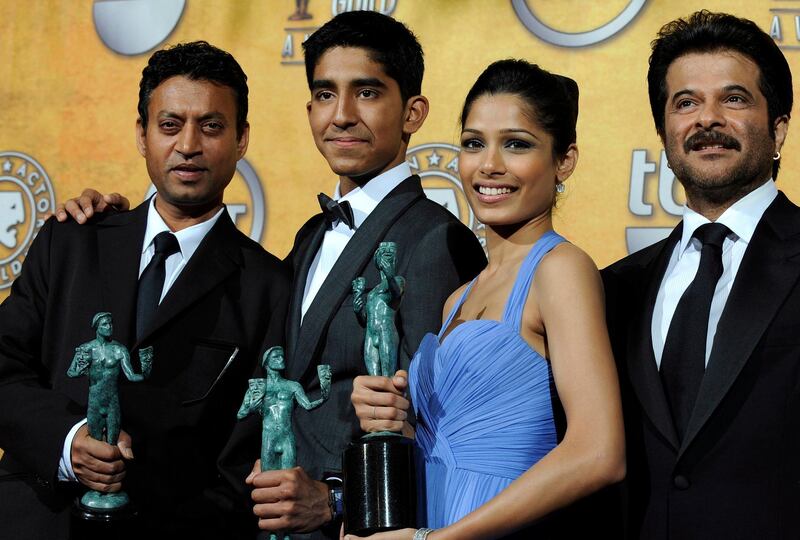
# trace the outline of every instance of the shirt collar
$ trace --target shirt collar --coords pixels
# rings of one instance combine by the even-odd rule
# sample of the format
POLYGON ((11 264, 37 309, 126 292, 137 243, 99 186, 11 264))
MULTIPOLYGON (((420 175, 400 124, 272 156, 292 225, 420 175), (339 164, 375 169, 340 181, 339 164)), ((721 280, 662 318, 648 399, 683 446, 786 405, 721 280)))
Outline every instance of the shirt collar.
POLYGON ((371 179, 362 186, 356 188, 345 195, 341 196, 339 183, 337 183, 333 198, 338 201, 348 201, 353 211, 356 229, 360 226, 383 199, 403 181, 411 176, 411 169, 407 162, 403 162, 371 179))
MULTIPOLYGON (((217 221, 225 209, 224 205, 215 215, 203 222, 191 226, 174 233, 179 245, 181 255, 184 260, 190 259, 206 235, 211 229, 217 221)), ((171 231, 158 212, 155 207, 155 201, 157 194, 150 199, 146 229, 142 249, 142 255, 150 248, 156 235, 162 232, 171 231)))
MULTIPOLYGON (((762 185, 737 201, 720 216, 716 222, 726 225, 736 236, 737 240, 741 240, 748 244, 761 218, 768 207, 778 195, 778 191, 774 181, 770 179, 762 185)), ((679 254, 679 258, 690 243, 693 235, 697 228, 706 223, 711 223, 708 219, 684 205, 683 228, 679 254)))

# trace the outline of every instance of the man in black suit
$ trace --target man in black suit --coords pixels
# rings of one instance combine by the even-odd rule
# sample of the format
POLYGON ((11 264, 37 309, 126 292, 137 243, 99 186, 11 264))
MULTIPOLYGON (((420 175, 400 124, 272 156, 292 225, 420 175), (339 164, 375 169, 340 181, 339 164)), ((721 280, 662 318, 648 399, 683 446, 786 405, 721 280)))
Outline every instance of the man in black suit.
MULTIPOLYGON (((371 259, 381 241, 397 242, 397 271, 408 283, 396 317, 400 338, 399 365, 405 370, 425 333, 440 329, 444 300, 460 285, 477 274, 486 265, 485 256, 473 233, 442 207, 426 198, 418 176, 412 175, 405 157, 410 138, 422 125, 428 113, 428 101, 421 93, 423 55, 417 39, 403 24, 375 12, 361 11, 339 14, 304 41, 306 71, 311 97, 307 109, 314 142, 340 180, 333 197, 350 210, 340 211, 321 194, 321 203, 338 211, 314 215, 299 231, 287 260, 293 268, 294 281, 287 324, 287 377, 316 392, 316 365, 331 364, 333 376, 330 398, 315 411, 297 410, 294 420, 300 468, 260 473, 249 477, 260 527, 266 530, 310 531, 326 526, 310 537, 338 538, 336 497, 341 495, 337 480, 343 449, 362 434, 350 401, 353 377, 367 373, 363 355, 365 329, 354 312, 351 283, 357 277, 364 277, 369 288, 381 279, 371 259)), ((375 410, 379 420, 383 411, 375 410)))
POLYGON ((233 510, 234 501, 206 495, 219 479, 216 462, 233 429, 237 410, 264 342, 281 343, 289 280, 278 260, 236 229, 223 206, 223 193, 248 145, 246 74, 231 55, 201 41, 154 53, 143 72, 140 86, 137 143, 158 194, 131 212, 100 214, 87 224, 46 222, 35 240, 10 295, 0 308, 0 446, 6 451, 0 464, 0 516, 4 538, 68 538, 69 506, 80 484, 103 491, 118 491, 122 485, 141 513, 139 525, 130 529, 137 537, 170 535, 181 538, 236 537, 236 524, 210 509, 233 510), (85 423, 88 379, 66 376, 76 346, 94 335, 90 323, 95 312, 114 313, 114 339, 129 347, 135 359, 140 348, 153 346, 152 374, 146 381, 131 385, 121 379, 119 388, 123 430, 118 447, 88 438, 85 423))
POLYGON ((665 25, 654 42, 648 76, 652 112, 672 170, 685 189, 687 202, 682 222, 667 239, 630 256, 604 270, 611 335, 618 361, 626 410, 628 529, 630 536, 650 539, 769 538, 800 538, 800 289, 800 210, 774 185, 792 106, 792 77, 787 61, 772 39, 751 21, 703 11, 665 25))

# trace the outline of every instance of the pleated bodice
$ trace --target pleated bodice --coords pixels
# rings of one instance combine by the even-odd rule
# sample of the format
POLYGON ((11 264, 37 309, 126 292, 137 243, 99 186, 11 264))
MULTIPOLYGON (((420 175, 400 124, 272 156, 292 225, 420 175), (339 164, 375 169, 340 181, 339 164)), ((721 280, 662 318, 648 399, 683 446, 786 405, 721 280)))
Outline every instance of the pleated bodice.
POLYGON ((443 334, 468 295, 474 283, 470 283, 452 310, 438 335, 426 334, 410 366, 409 385, 417 419, 416 439, 422 463, 420 473, 424 483, 428 526, 438 528, 454 522, 493 497, 555 447, 557 438, 551 398, 552 374, 549 363, 520 336, 520 328, 523 310, 535 271, 542 257, 565 239, 551 231, 539 238, 521 265, 501 320, 473 320, 459 324, 442 340, 443 334))

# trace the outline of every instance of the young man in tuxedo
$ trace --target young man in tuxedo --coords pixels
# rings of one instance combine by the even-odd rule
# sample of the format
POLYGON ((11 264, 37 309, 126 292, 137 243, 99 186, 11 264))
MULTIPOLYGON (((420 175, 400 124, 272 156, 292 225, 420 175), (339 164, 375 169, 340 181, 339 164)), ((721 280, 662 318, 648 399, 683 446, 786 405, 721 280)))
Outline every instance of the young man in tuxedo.
POLYGON ((5 451, 0 467, 0 521, 8 538, 69 538, 69 511, 73 497, 86 487, 110 493, 123 487, 139 510, 139 520, 125 528, 132 537, 237 537, 235 524, 221 512, 235 508, 234 500, 204 496, 218 481, 217 461, 234 427, 236 413, 265 340, 281 343, 290 280, 278 260, 235 228, 223 205, 223 194, 249 144, 247 77, 232 55, 201 41, 155 52, 142 73, 136 129, 137 143, 158 193, 133 211, 99 214, 85 225, 47 221, 36 237, 10 295, 0 308, 0 445, 5 451), (85 423, 88 381, 66 376, 76 346, 92 336, 91 317, 106 310, 114 315, 114 338, 134 353, 143 347, 153 347, 152 370, 148 380, 132 385, 121 379, 119 389, 123 432, 116 447, 89 437, 85 423))
POLYGON ((683 220, 667 239, 626 258, 604 270, 611 335, 619 365, 626 411, 628 467, 628 531, 631 537, 653 539, 762 538, 800 538, 800 344, 800 209, 776 188, 781 149, 787 135, 793 97, 791 73, 787 61, 772 39, 749 20, 703 11, 665 25, 653 43, 648 79, 651 109, 671 167, 687 194, 683 220))
MULTIPOLYGON (((350 402, 353 377, 367 373, 363 357, 364 331, 352 307, 352 280, 363 276, 369 288, 380 280, 371 258, 381 241, 397 243, 397 271, 408 283, 396 319, 400 336, 399 365, 405 370, 425 333, 439 330, 444 301, 459 285, 478 274, 486 259, 475 235, 444 208, 426 198, 418 176, 412 174, 405 157, 410 138, 422 125, 428 113, 428 100, 420 94, 424 67, 422 50, 414 35, 400 22, 374 12, 358 11, 337 15, 308 38, 304 44, 306 71, 311 98, 306 106, 314 142, 339 180, 331 199, 350 209, 333 216, 330 210, 314 216, 299 230, 287 262, 292 266, 294 279, 287 325, 287 377, 301 382, 305 388, 317 389, 316 365, 331 364, 334 376, 329 400, 315 411, 297 411, 294 418, 299 468, 254 474, 247 480, 253 487, 254 510, 264 530, 315 531, 311 538, 338 538, 336 498, 338 494, 342 451, 362 434, 350 402)), ((325 195, 319 195, 324 208, 334 206, 325 195)))

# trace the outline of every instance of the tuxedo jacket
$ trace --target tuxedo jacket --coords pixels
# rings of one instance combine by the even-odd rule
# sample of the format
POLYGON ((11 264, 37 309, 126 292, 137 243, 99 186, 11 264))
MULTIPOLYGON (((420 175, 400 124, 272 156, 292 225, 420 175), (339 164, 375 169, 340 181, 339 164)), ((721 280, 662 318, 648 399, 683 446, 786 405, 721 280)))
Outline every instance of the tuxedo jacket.
POLYGON ((301 322, 301 307, 308 273, 326 231, 326 222, 322 214, 312 217, 297 233, 293 248, 286 260, 292 267, 294 278, 286 332, 287 354, 287 378, 300 381, 315 399, 319 393, 316 365, 329 364, 332 369, 332 384, 330 398, 318 408, 309 412, 297 407, 294 417, 298 462, 312 478, 320 479, 325 471, 340 471, 342 454, 348 443, 362 436, 350 399, 353 377, 367 373, 362 353, 365 331, 353 309, 351 282, 357 277, 365 277, 368 290, 379 282, 379 273, 373 262, 373 254, 381 241, 397 242, 396 273, 406 279, 405 291, 397 313, 396 322, 400 338, 398 364, 405 370, 425 333, 438 331, 441 325, 443 304, 454 290, 477 274, 486 264, 485 255, 474 234, 443 207, 425 197, 419 177, 413 176, 404 181, 385 197, 357 230, 328 275, 301 322))
POLYGON ((135 336, 137 282, 149 202, 130 212, 99 215, 88 224, 46 222, 34 241, 9 297, 0 307, 0 446, 6 451, 0 463, 0 523, 8 538, 67 538, 68 508, 76 491, 55 480, 65 437, 72 426, 86 415, 88 379, 65 376, 77 345, 96 337, 90 321, 96 312, 112 312, 115 339, 128 347, 137 372, 139 348, 153 346, 152 374, 145 382, 131 383, 121 376, 119 386, 123 429, 131 435, 135 459, 128 463, 123 487, 140 511, 143 532, 175 533, 179 537, 206 538, 225 518, 215 524, 203 493, 219 480, 216 462, 236 420, 236 413, 264 342, 281 343, 289 279, 280 262, 236 229, 224 211, 164 297, 151 324, 139 341, 135 336))
POLYGON ((680 224, 667 239, 630 256, 602 271, 607 295, 609 329, 621 379, 627 436, 627 525, 630 538, 691 540, 696 539, 800 539, 800 330, 800 209, 780 193, 764 214, 745 253, 720 319, 702 385, 683 440, 678 439, 654 357, 651 335, 651 324, 656 296, 672 251, 682 235, 680 224))

